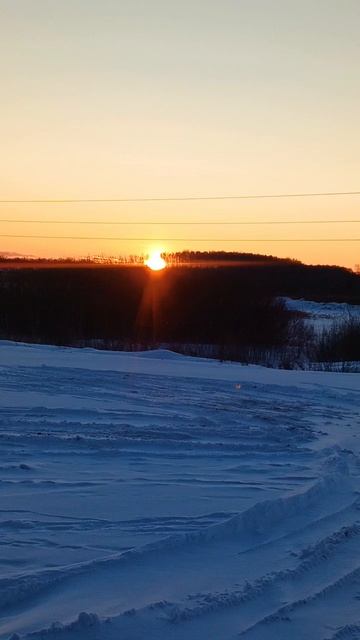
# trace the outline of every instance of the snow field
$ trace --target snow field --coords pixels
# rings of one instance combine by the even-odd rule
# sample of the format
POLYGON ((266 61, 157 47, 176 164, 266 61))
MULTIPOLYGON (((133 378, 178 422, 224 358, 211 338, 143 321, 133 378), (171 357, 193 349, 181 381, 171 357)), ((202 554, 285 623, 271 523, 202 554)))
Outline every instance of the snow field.
POLYGON ((185 357, 164 351, 130 354, 4 343, 0 343, 0 570, 0 638, 9 638, 14 634, 38 639, 165 640, 301 639, 320 640, 360 637, 360 458, 360 376, 356 374, 270 370, 185 357))

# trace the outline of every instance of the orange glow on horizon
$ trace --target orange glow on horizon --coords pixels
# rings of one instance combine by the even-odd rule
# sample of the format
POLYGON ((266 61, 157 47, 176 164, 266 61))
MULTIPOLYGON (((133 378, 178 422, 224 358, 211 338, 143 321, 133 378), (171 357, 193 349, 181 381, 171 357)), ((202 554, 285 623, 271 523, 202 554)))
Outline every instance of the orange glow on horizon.
POLYGON ((227 2, 196 2, 191 4, 191 13, 186 2, 144 2, 137 15, 130 0, 108 2, 110 20, 101 2, 10 2, 1 2, 1 126, 0 253, 29 257, 60 258, 139 256, 139 265, 155 249, 164 255, 184 250, 229 251, 295 258, 309 264, 333 264, 354 269, 360 260, 358 103, 360 96, 357 61, 359 2, 350 0, 344 12, 341 2, 227 2), (315 197, 281 197, 308 193, 315 197), (324 5, 330 5, 324 20, 324 5))

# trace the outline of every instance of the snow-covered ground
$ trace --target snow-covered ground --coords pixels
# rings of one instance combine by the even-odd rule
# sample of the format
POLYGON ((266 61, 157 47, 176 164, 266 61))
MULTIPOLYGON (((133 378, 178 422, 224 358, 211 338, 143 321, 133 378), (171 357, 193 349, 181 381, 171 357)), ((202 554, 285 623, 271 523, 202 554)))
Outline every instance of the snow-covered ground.
POLYGON ((1 343, 0 348, 0 569, 0 638, 30 634, 32 639, 66 640, 233 640, 238 637, 254 640, 314 640, 360 638, 360 374, 349 374, 277 370, 190 358, 164 351, 128 354, 1 343))
POLYGON ((334 303, 318 302, 301 299, 284 298, 283 299, 286 305, 290 310, 297 311, 307 314, 306 323, 313 327, 316 332, 320 332, 324 329, 330 329, 333 325, 351 320, 360 321, 360 305, 352 305, 345 303, 334 303))

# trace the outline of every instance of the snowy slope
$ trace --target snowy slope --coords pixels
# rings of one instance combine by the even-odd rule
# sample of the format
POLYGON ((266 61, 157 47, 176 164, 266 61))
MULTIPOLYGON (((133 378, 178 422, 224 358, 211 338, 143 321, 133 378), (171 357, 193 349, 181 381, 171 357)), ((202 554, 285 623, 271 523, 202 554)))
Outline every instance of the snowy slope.
POLYGON ((31 634, 31 638, 127 640, 228 640, 240 637, 256 639, 301 639, 360 638, 360 463, 360 374, 282 371, 190 358, 166 351, 126 354, 4 343, 0 345, 0 569, 0 638, 31 634))
POLYGON ((300 299, 283 298, 286 305, 290 310, 304 312, 308 317, 305 321, 314 328, 318 332, 324 329, 329 329, 335 324, 345 322, 353 319, 360 322, 360 305, 352 305, 345 303, 334 303, 318 302, 300 299))

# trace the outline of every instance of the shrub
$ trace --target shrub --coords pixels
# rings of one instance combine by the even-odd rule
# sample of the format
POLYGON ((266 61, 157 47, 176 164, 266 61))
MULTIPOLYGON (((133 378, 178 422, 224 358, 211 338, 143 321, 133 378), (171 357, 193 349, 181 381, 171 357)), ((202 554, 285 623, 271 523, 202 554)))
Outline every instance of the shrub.
POLYGON ((360 361, 360 321, 352 318, 344 322, 336 324, 331 328, 323 331, 319 338, 316 353, 316 359, 320 362, 333 362, 356 361, 360 361))

